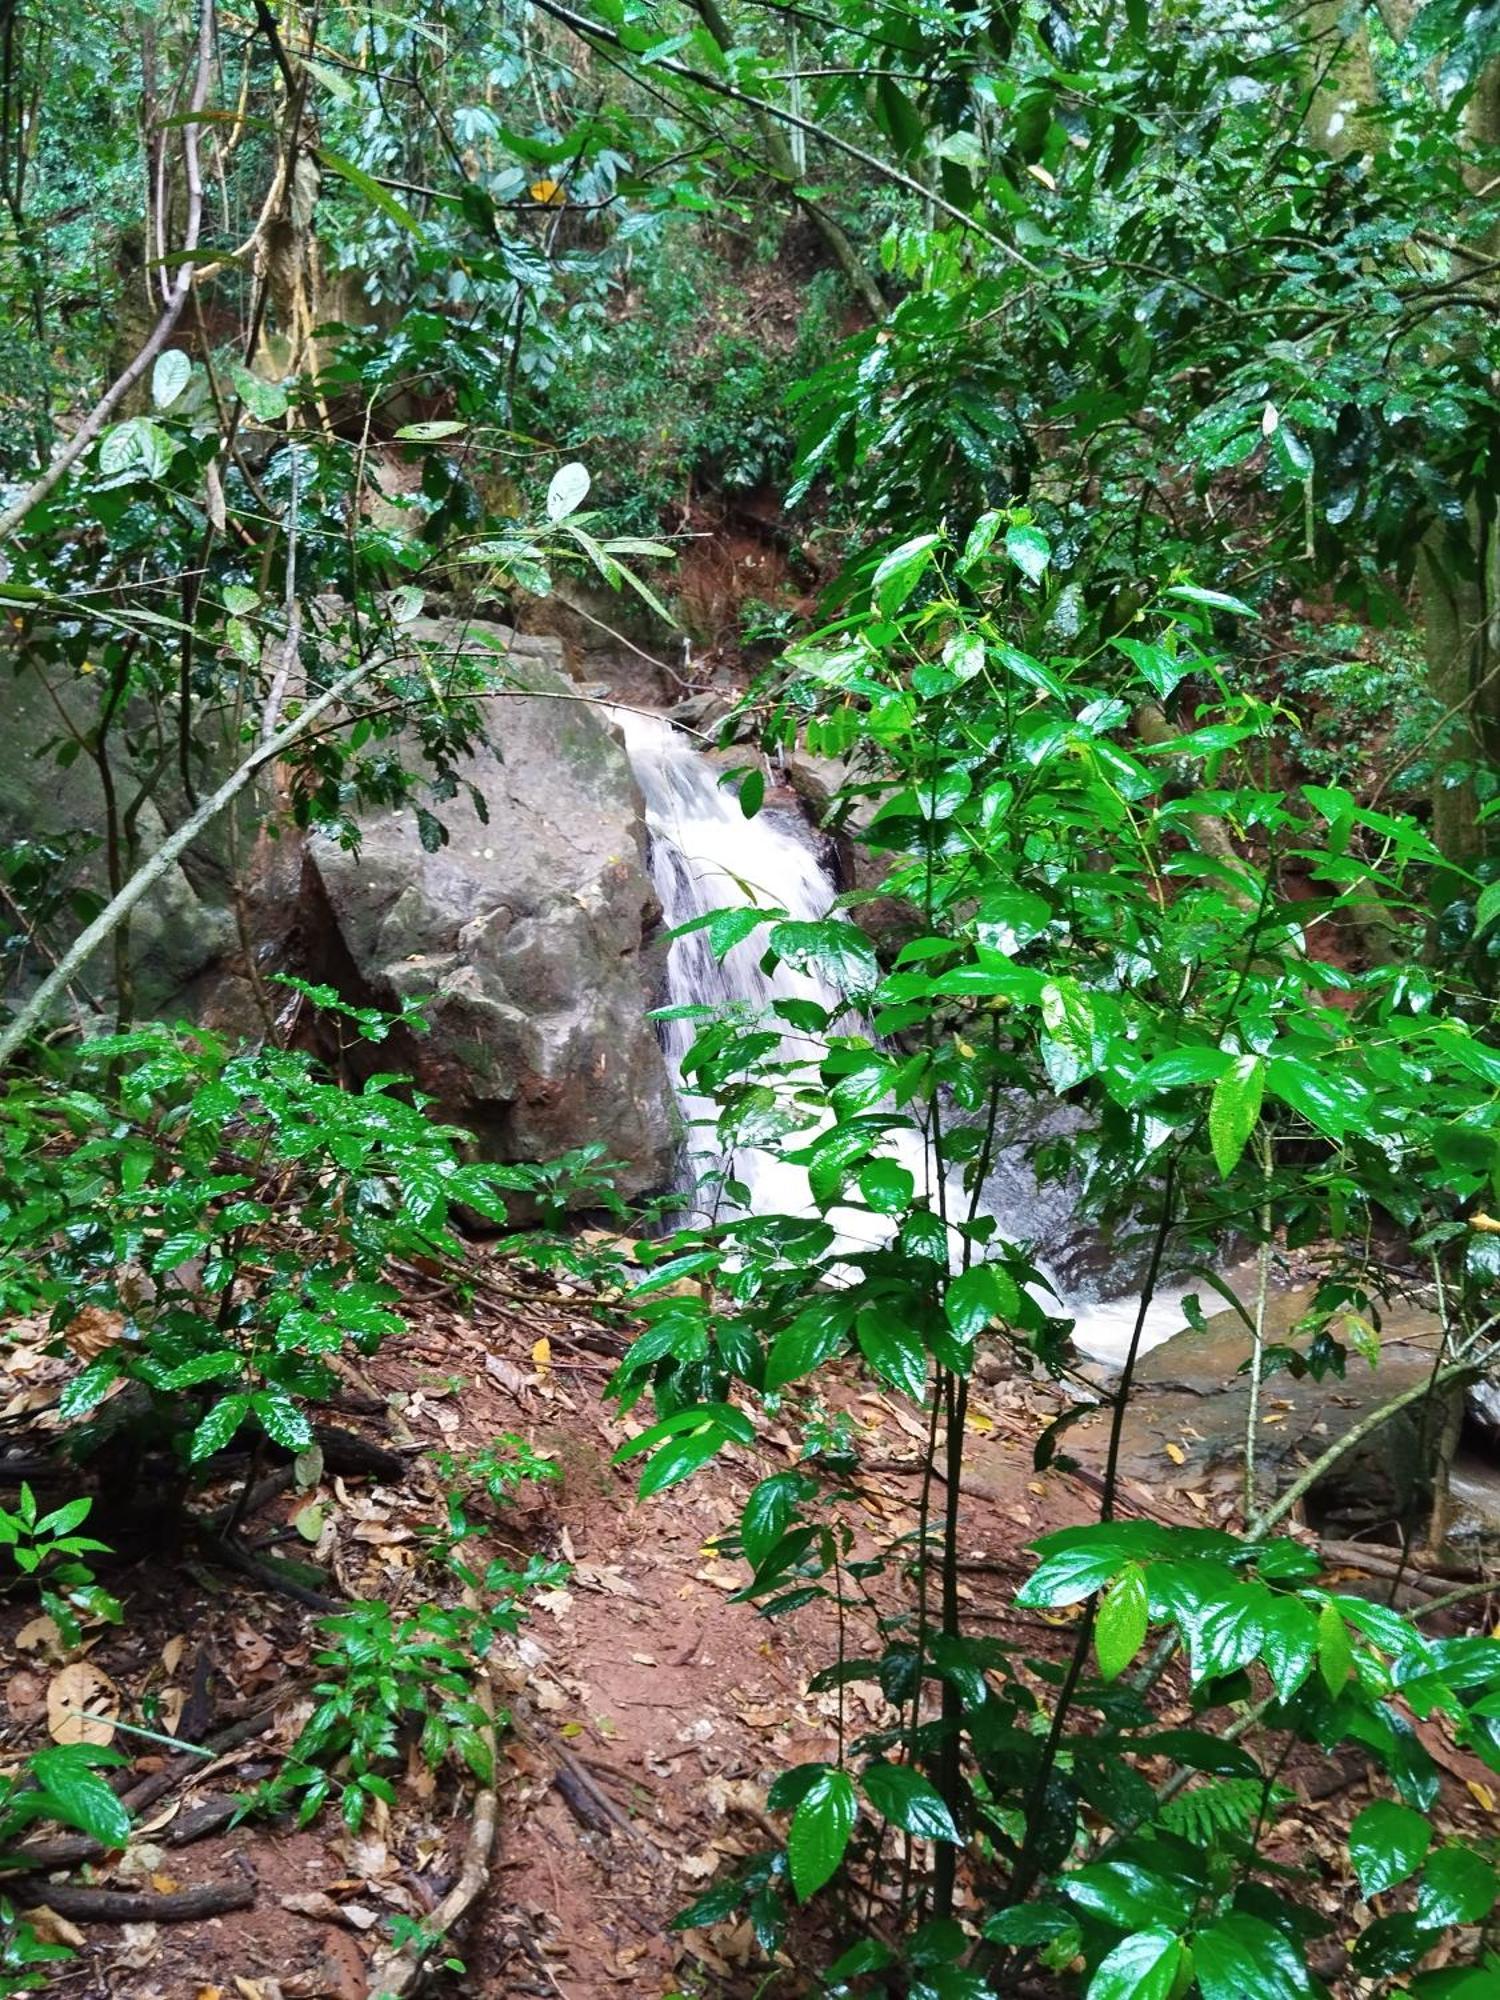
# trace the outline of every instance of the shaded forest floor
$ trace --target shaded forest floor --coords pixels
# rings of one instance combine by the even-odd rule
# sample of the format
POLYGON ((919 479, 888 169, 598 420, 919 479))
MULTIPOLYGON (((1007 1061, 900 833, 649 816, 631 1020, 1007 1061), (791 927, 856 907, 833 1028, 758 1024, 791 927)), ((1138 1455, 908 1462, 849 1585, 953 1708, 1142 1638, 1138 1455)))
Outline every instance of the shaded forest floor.
MULTIPOLYGON (((354 1423, 406 1462, 404 1478, 329 1477, 313 1491, 276 1493, 246 1531, 253 1540, 314 1553, 341 1593, 412 1608, 424 1601, 425 1537, 444 1514, 436 1454, 466 1454, 518 1434, 559 1472, 488 1515, 480 1555, 542 1555, 571 1565, 567 1583, 533 1596, 530 1616, 496 1668, 496 1689, 514 1718, 501 1743, 498 1841, 486 1895, 453 1939, 466 1971, 441 1977, 434 1990, 479 1995, 743 1995, 806 1990, 793 1962, 828 1945, 812 1934, 794 1943, 770 1989, 747 1923, 674 1934, 671 1917, 744 1856, 776 1842, 764 1795, 779 1769, 837 1751, 838 1696, 806 1693, 809 1676, 837 1655, 836 1621, 821 1603, 771 1624, 733 1597, 747 1571, 718 1550, 757 1478, 796 1462, 795 1425, 770 1432, 768 1464, 731 1450, 686 1485, 643 1503, 610 1455, 642 1422, 621 1420, 603 1394, 620 1336, 601 1328, 583 1295, 474 1253, 479 1285, 469 1305, 439 1280, 411 1273, 411 1335, 382 1351, 349 1386, 354 1423)), ((248 1906, 197 1922, 54 1923, 82 1951, 53 1983, 79 2000, 368 2000, 385 1918, 429 1914, 456 1879, 470 1834, 473 1782, 447 1766, 434 1778, 413 1750, 392 1809, 378 1804, 358 1834, 345 1830, 332 1806, 305 1832, 260 1820, 225 1826, 226 1801, 272 1773, 310 1706, 316 1613, 183 1551, 148 1553, 110 1580, 127 1613, 67 1669, 50 1656, 45 1622, 17 1608, 7 1616, 6 1748, 43 1740, 60 1671, 71 1702, 204 1744, 225 1731, 245 1737, 212 1759, 176 1758, 151 1739, 116 1734, 133 1761, 126 1783, 171 1776, 126 1854, 66 1876, 157 1896, 242 1881, 248 1906)), ((1096 1516, 1096 1474, 1031 1468, 1034 1442, 1060 1405, 1052 1386, 1004 1377, 975 1389, 961 1552, 966 1621, 1034 1658, 1065 1655, 1073 1628, 1014 1607, 1035 1535, 1096 1516)), ((870 1553, 917 1531, 919 1428, 908 1411, 851 1375, 839 1391, 859 1438, 852 1513, 870 1553)), ((1299 1752, 1281 1773, 1305 1802, 1284 1812, 1271 1853, 1323 1878, 1322 1902, 1336 1920, 1343 1900, 1341 1826, 1369 1796, 1361 1767, 1299 1752)), ((1420 1725, 1446 1776, 1441 1813, 1484 1835, 1497 1829, 1483 1769, 1420 1725)), ((1122 1510, 1202 1524, 1231 1503, 1126 1481, 1122 1510)), ((892 1719, 877 1685, 858 1680, 844 1691, 849 1735, 892 1719)), ((14 1380, 11 1403, 46 1399, 48 1361, 14 1380)), ((1340 1951, 1330 1947, 1321 1968, 1339 1990, 1340 1951)), ((1187 1715, 1167 1681, 1168 1717, 1187 1715)))

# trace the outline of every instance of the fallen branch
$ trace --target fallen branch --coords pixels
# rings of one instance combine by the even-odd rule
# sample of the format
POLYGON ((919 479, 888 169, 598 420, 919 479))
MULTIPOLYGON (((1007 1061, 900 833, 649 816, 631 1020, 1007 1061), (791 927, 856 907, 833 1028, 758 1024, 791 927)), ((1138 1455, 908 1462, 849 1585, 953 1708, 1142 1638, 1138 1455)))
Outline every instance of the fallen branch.
POLYGON ((130 1923, 170 1923, 194 1921, 253 1906, 257 1892, 254 1880, 208 1883, 194 1888, 164 1893, 120 1890, 33 1880, 14 1885, 9 1892, 17 1903, 28 1909, 42 1905, 75 1922, 130 1923))
POLYGON ((303 1582, 280 1563, 256 1554, 233 1538, 215 1534, 206 1522, 197 1525, 200 1544, 212 1558, 309 1609, 323 1613, 339 1613, 349 1609, 346 1599, 331 1595, 303 1582))
POLYGON ((382 2000, 402 2000, 418 1991, 426 1978, 429 1964, 448 1934, 488 1887, 490 1862, 498 1827, 498 1796, 492 1779, 499 1757, 489 1676, 482 1669, 475 1683, 475 1694, 488 1719, 482 1731, 490 1757, 492 1782, 478 1793, 461 1871, 457 1882, 424 1922, 419 1941, 400 1952, 376 1969, 374 1988, 382 2000))

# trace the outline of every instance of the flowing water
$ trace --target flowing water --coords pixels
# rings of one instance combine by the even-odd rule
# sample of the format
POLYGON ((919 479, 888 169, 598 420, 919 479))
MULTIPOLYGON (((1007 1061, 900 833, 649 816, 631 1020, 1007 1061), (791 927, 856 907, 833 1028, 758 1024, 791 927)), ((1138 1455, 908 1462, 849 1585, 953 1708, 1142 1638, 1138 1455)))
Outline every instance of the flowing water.
MULTIPOLYGON (((644 799, 653 880, 669 929, 716 909, 761 906, 804 922, 827 915, 836 890, 796 820, 767 810, 747 820, 712 764, 665 718, 611 708, 644 799)), ((1056 1295, 1045 1304, 1075 1317, 1074 1342, 1083 1352, 1116 1366, 1127 1350, 1139 1303, 1134 1296, 1087 1297, 1079 1284, 1065 1284, 1048 1265, 1049 1236, 1059 1237, 1074 1219, 1060 1213, 1056 1195, 1044 1193, 1025 1165, 1024 1143, 1007 1147, 981 1197, 1008 1240, 1033 1243, 1056 1295)), ((844 996, 825 981, 782 964, 763 970, 764 933, 734 946, 721 962, 715 958, 705 930, 672 941, 665 966, 668 1005, 732 1009, 759 1021, 779 1000, 811 999, 835 1017, 845 1011, 844 996)), ((664 1046, 688 1131, 687 1168, 692 1184, 725 1165, 714 1132, 714 1106, 684 1081, 682 1065, 698 1025, 688 1018, 663 1023, 664 1046)), ((733 1153, 732 1174, 746 1189, 751 1213, 815 1214, 805 1171, 768 1150, 744 1146, 733 1153)), ((915 1129, 895 1128, 883 1146, 930 1192, 933 1168, 926 1142, 915 1129)), ((850 1251, 885 1240, 890 1224, 864 1211, 836 1210, 828 1218, 850 1251)), ((1163 1292, 1150 1307, 1141 1347, 1154 1346, 1183 1327, 1179 1292, 1163 1292)), ((816 1048, 790 1033, 772 1059, 813 1062, 816 1048)), ((955 1188, 950 1212, 969 1199, 955 1188)))

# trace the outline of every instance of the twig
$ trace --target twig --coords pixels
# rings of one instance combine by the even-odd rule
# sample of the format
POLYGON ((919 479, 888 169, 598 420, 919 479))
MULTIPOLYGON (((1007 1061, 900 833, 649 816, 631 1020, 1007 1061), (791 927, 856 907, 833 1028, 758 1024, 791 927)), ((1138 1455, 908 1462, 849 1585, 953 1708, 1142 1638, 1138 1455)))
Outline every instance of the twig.
POLYGON ((129 390, 142 378, 165 347, 180 318, 194 282, 194 258, 201 228, 203 195, 199 164, 197 115, 204 109, 212 73, 214 50, 214 0, 200 0, 197 68, 183 135, 183 155, 189 201, 178 275, 167 297, 162 314, 140 351, 78 426, 36 481, 0 514, 0 541, 8 537, 38 503, 46 498, 95 439, 129 390))
POLYGON ((248 1880, 215 1882, 184 1890, 164 1893, 119 1890, 33 1880, 17 1884, 10 1892, 22 1907, 46 1906, 59 1915, 79 1922, 134 1923, 189 1922, 252 1906, 256 1896, 256 1882, 248 1880))
POLYGON ((420 1940, 390 1959, 375 1975, 375 1989, 383 2000, 402 2000, 418 1991, 426 1976, 429 1962, 448 1933, 488 1888, 490 1860, 498 1827, 498 1795, 492 1779, 498 1760, 492 1691, 487 1671, 481 1670, 475 1681, 475 1694, 488 1719, 481 1731, 489 1752, 492 1782, 480 1790, 475 1799, 468 1843, 458 1881, 423 1924, 420 1940))

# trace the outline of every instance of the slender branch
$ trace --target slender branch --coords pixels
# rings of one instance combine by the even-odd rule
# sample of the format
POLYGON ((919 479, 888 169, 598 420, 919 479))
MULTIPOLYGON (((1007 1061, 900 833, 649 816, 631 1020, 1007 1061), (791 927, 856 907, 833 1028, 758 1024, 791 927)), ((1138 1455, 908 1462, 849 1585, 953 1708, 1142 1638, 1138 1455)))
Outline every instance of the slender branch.
POLYGON ((199 156, 199 127, 195 116, 203 111, 214 66, 214 0, 200 0, 198 58, 187 123, 183 127, 183 156, 189 200, 182 249, 182 262, 160 317, 143 347, 80 424, 35 483, 0 514, 0 542, 7 538, 34 508, 50 494, 96 438, 128 392, 145 375, 174 332, 194 283, 193 256, 197 248, 202 224, 203 194, 199 156))
POLYGON ((135 907, 228 804, 268 765, 309 729, 309 725, 373 672, 378 661, 371 657, 337 678, 276 735, 258 744, 233 773, 163 843, 121 889, 67 951, 0 1035, 0 1067, 9 1062, 45 1015, 49 1006, 135 907))

